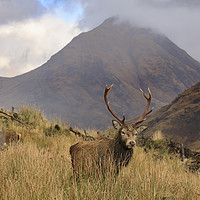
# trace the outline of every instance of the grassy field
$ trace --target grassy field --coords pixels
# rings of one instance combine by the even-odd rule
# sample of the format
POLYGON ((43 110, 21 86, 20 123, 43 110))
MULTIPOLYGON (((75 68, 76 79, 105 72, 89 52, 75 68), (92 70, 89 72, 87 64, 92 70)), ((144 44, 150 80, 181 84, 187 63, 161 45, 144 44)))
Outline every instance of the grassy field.
MULTIPOLYGON (((5 200, 9 199, 14 200, 45 199, 49 200, 54 199, 58 200, 87 199, 109 200, 132 199, 152 200, 163 199, 186 199, 190 200, 195 199, 200 199, 200 175, 188 171, 178 158, 166 154, 163 159, 156 159, 153 151, 146 152, 138 146, 135 150, 134 156, 128 167, 124 168, 116 179, 110 174, 103 178, 97 178, 93 177, 87 178, 81 178, 78 183, 74 177, 71 165, 71 160, 69 152, 69 147, 82 139, 67 132, 67 126, 61 125, 61 129, 58 133, 51 128, 52 123, 48 122, 39 114, 35 118, 29 117, 33 128, 21 127, 15 122, 7 122, 7 128, 18 131, 22 134, 22 141, 17 144, 12 144, 0 152, 0 199, 5 200), (53 136, 45 136, 45 132, 50 130, 55 133, 53 136)), ((30 116, 36 111, 32 110, 30 116)))

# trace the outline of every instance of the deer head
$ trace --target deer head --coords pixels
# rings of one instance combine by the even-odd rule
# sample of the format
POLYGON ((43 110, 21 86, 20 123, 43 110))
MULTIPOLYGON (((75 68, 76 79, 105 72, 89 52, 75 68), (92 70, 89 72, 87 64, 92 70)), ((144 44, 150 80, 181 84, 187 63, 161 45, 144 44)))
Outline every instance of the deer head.
POLYGON ((140 89, 143 95, 147 101, 147 105, 145 110, 144 112, 135 123, 131 124, 125 123, 125 116, 123 113, 123 117, 122 119, 117 116, 112 110, 107 99, 107 95, 110 91, 113 85, 112 85, 109 87, 108 88, 106 84, 104 95, 104 99, 108 109, 110 112, 117 120, 112 120, 112 125, 113 123, 114 128, 118 130, 118 136, 120 137, 120 141, 123 147, 127 148, 129 149, 134 147, 136 143, 135 140, 136 142, 137 135, 146 129, 147 129, 148 126, 144 125, 140 125, 145 119, 144 117, 151 113, 153 109, 153 108, 149 111, 148 111, 151 101, 151 93, 149 88, 148 87, 149 97, 146 96, 144 92, 140 89))

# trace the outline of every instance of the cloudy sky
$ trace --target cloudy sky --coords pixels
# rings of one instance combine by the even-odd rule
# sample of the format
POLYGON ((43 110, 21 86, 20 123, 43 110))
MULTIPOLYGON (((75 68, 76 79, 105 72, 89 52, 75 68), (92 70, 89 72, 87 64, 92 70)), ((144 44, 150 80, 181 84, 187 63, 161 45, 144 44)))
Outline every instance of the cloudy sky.
POLYGON ((109 17, 118 15, 122 21, 129 20, 132 24, 144 27, 150 27, 164 34, 180 47, 188 52, 196 60, 200 61, 200 0, 108 0, 20 0, 0 0, 0 77, 12 77, 26 72, 38 67, 44 63, 54 54, 64 47, 74 37, 83 31, 89 30, 97 26, 109 17))

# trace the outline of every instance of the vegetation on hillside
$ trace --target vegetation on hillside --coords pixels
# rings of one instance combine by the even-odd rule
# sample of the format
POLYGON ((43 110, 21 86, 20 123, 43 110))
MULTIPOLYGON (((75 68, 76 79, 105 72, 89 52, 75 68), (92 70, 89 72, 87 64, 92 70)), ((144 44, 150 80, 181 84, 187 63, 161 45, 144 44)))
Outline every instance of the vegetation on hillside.
POLYGON ((150 115, 146 122, 151 128, 147 130, 146 134, 152 135, 159 130, 165 137, 169 138, 173 138, 194 150, 200 149, 200 128, 199 124, 200 118, 200 82, 195 85, 181 93, 169 104, 161 108, 155 112, 150 115))
MULTIPOLYGON (((146 151, 141 147, 136 147, 133 159, 128 167, 122 169, 118 177, 114 178, 109 172, 106 177, 100 177, 96 180, 95 176, 88 178, 83 177, 77 182, 73 175, 69 150, 70 146, 83 138, 76 135, 70 131, 70 127, 56 120, 47 121, 37 108, 33 107, 21 107, 18 112, 19 118, 25 123, 24 125, 10 118, 1 120, 1 127, 3 122, 8 130, 16 131, 22 134, 22 140, 18 143, 12 143, 0 151, 0 199, 49 199, 82 199, 146 199, 152 200, 163 199, 200 199, 200 174, 189 171, 181 161, 175 154, 173 155, 166 151, 162 151, 162 157, 155 156, 158 152, 154 146, 158 147, 159 145, 164 146, 162 142, 150 143, 151 147, 146 151)), ((87 130, 87 134, 95 137, 99 137, 94 130, 87 130)), ((109 130, 99 134, 113 135, 113 130, 109 130)))

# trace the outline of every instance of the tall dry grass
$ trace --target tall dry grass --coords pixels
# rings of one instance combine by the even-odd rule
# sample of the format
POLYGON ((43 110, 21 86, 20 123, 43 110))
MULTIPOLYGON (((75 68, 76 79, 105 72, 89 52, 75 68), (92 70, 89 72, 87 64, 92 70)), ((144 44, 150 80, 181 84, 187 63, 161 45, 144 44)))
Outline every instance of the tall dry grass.
POLYGON ((69 151, 70 145, 76 142, 76 138, 70 136, 59 135, 51 137, 44 137, 46 141, 46 145, 38 145, 35 140, 9 146, 6 150, 0 152, 0 199, 57 199, 132 199, 142 199, 146 200, 161 199, 200 199, 200 179, 199 175, 187 171, 180 161, 175 158, 171 159, 167 156, 161 160, 155 160, 152 152, 146 153, 140 148, 136 148, 133 159, 128 167, 123 169, 116 179, 108 174, 106 177, 96 179, 95 176, 88 178, 82 178, 77 183, 73 176, 69 151))
MULTIPOLYGON (((18 144, 12 144, 2 151, 0 151, 0 200, 39 200, 49 200, 53 199, 60 200, 85 199, 92 200, 97 199, 101 200, 132 199, 143 200, 186 199, 190 200, 195 199, 200 199, 200 175, 189 172, 183 165, 178 158, 172 158, 168 155, 164 155, 164 159, 156 159, 154 152, 150 151, 146 154, 139 146, 135 150, 133 158, 128 167, 122 169, 118 177, 115 178, 111 172, 102 177, 97 174, 85 179, 84 175, 78 181, 73 177, 73 173, 69 151, 70 146, 80 140, 78 137, 60 132, 50 137, 45 136, 45 131, 49 130, 50 124, 40 116, 40 114, 35 115, 33 110, 31 115, 27 110, 23 116, 27 116, 33 125, 32 129, 26 127, 22 127, 12 122, 7 123, 7 128, 20 132, 23 136, 23 140, 18 144)), ((60 127, 64 130, 65 127, 60 127)))

